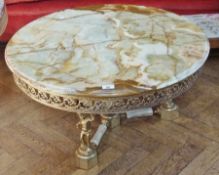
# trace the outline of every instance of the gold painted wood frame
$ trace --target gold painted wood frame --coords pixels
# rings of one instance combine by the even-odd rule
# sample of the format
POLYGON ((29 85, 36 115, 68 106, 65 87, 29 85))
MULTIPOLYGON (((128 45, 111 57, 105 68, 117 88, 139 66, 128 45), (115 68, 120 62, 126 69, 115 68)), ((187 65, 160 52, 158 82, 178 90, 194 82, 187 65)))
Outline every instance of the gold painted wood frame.
POLYGON ((113 128, 120 125, 120 114, 125 113, 130 110, 142 108, 151 107, 161 104, 163 104, 153 113, 157 113, 162 116, 162 118, 169 120, 173 119, 178 116, 177 106, 172 102, 172 99, 180 95, 186 91, 191 88, 201 71, 200 70, 183 80, 177 83, 162 89, 146 91, 140 94, 127 96, 105 97, 93 97, 85 96, 67 95, 57 94, 51 91, 47 91, 41 88, 35 86, 26 80, 14 74, 14 79, 17 85, 23 92, 34 100, 38 102, 48 106, 66 111, 74 112, 78 113, 79 118, 79 122, 76 126, 81 129, 80 136, 80 145, 76 152, 76 162, 78 167, 84 169, 89 169, 95 166, 98 162, 97 154, 97 150, 98 145, 92 145, 92 135, 91 124, 94 120, 95 114, 99 114, 101 118, 101 123, 99 127, 93 137, 96 135, 101 135, 99 140, 101 140, 106 130, 101 132, 99 129, 101 126, 107 128, 113 128))

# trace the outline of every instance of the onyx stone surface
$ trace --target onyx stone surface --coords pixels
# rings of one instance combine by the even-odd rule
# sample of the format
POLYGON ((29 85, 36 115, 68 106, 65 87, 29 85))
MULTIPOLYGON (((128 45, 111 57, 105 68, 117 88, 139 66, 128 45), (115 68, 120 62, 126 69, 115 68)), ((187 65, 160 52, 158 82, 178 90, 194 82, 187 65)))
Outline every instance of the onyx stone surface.
POLYGON ((80 9, 68 9, 45 16, 34 21, 24 27, 17 32, 8 43, 5 54, 7 64, 13 73, 36 86, 48 90, 63 94, 84 95, 88 94, 93 96, 110 95, 127 95, 138 92, 147 91, 164 88, 180 81, 186 78, 194 73, 203 66, 207 58, 209 51, 209 42, 202 30, 185 18, 169 12, 160 9, 150 8, 139 6, 117 5, 106 5, 80 9), (107 94, 105 89, 108 89, 107 94))

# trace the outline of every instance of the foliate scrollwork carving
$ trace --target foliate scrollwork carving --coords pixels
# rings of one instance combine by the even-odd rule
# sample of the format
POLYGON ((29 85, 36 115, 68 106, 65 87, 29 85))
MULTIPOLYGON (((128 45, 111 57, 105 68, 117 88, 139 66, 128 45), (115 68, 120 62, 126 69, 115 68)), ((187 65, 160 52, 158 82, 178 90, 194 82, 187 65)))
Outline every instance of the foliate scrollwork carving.
POLYGON ((51 96, 51 99, 52 103, 59 104, 63 104, 63 97, 59 96, 51 96))
POLYGON ((109 97, 89 97, 83 96, 69 95, 57 94, 53 92, 47 91, 41 88, 35 86, 29 82, 22 79, 14 75, 15 82, 22 91, 35 100, 39 102, 49 106, 67 111, 73 112, 92 113, 106 113, 125 112, 125 111, 139 108, 144 107, 150 107, 158 104, 168 99, 171 99, 177 97, 190 88, 197 78, 200 72, 200 70, 192 75, 185 79, 177 83, 162 89, 147 91, 139 94, 127 96, 120 96, 111 98, 109 97))
POLYGON ((65 98, 64 101, 64 105, 71 107, 78 106, 79 104, 79 99, 77 99, 65 98))
POLYGON ((46 101, 50 101, 51 99, 50 98, 50 94, 49 94, 45 92, 40 92, 39 94, 39 98, 40 98, 46 101))

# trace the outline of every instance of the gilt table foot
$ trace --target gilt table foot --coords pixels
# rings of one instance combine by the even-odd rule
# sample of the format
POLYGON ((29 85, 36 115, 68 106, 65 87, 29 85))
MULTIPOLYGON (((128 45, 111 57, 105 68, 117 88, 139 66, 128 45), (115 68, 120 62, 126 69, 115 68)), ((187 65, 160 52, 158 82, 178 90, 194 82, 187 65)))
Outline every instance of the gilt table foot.
POLYGON ((77 127, 81 128, 80 139, 80 145, 76 152, 76 161, 77 167, 81 168, 82 169, 89 169, 93 167, 97 164, 97 154, 95 149, 93 148, 92 148, 90 140, 92 135, 91 134, 91 123, 94 119, 94 117, 92 115, 88 114, 79 114, 79 118, 80 120, 78 124, 77 123, 77 127))
POLYGON ((101 122, 103 123, 107 123, 108 127, 109 128, 113 129, 114 128, 120 126, 120 114, 118 113, 114 114, 102 114, 101 117, 101 122))
POLYGON ((159 112, 160 115, 162 119, 168 120, 172 120, 177 118, 179 117, 178 106, 172 101, 174 100, 169 99, 171 100, 168 100, 160 105, 159 112))

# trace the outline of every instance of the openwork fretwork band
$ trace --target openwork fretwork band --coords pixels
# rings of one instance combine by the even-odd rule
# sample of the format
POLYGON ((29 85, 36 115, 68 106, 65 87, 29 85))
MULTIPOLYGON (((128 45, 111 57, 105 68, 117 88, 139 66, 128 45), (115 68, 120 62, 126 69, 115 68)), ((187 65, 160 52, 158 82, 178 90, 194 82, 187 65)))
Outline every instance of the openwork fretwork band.
POLYGON ((63 110, 72 112, 85 113, 112 113, 123 112, 144 107, 149 107, 157 105, 169 99, 173 99, 189 89, 195 81, 200 73, 198 70, 197 72, 185 79, 177 83, 162 89, 148 91, 135 95, 126 96, 110 97, 90 97, 84 96, 68 95, 56 94, 53 92, 46 91, 40 88, 34 86, 27 81, 21 78, 14 75, 15 82, 22 91, 33 99, 45 105, 55 108, 63 110))

